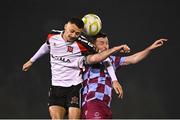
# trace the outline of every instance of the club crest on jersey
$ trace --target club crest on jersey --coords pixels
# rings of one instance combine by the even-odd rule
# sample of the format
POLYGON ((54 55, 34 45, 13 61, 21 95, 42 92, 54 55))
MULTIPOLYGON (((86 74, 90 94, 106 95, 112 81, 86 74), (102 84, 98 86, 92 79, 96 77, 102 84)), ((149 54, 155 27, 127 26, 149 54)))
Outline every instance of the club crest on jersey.
POLYGON ((69 46, 67 46, 67 52, 73 52, 73 47, 69 46))
POLYGON ((75 96, 71 98, 71 104, 78 104, 79 103, 78 99, 79 98, 75 96))

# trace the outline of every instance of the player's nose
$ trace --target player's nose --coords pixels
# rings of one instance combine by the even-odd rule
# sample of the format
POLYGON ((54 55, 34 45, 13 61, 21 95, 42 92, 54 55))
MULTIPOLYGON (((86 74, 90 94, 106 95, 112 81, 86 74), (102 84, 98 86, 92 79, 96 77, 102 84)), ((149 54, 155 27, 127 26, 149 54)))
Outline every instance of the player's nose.
POLYGON ((77 33, 72 33, 72 37, 74 38, 79 37, 75 34, 77 33))

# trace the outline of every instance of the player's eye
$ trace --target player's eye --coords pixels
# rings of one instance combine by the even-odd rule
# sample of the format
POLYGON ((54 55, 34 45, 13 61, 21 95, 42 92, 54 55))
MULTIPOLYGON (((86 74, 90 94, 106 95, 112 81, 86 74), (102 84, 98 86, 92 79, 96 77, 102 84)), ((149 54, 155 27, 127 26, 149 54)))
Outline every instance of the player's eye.
POLYGON ((78 32, 74 33, 78 36, 80 35, 80 32, 78 32))
POLYGON ((70 30, 70 33, 76 32, 74 30, 70 30))
POLYGON ((101 45, 105 44, 105 42, 101 41, 100 43, 101 45))

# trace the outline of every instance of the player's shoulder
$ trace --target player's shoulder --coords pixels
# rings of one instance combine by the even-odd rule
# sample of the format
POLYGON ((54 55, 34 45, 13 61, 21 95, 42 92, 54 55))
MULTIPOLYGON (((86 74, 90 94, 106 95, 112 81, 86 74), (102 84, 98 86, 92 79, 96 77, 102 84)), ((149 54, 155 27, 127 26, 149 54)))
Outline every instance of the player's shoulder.
POLYGON ((80 35, 77 39, 76 41, 86 46, 86 47, 90 47, 94 48, 94 45, 90 42, 89 42, 88 38, 82 35, 80 35))
POLYGON ((77 39, 76 41, 83 42, 87 43, 88 41, 86 37, 82 35, 80 35, 77 39))
POLYGON ((63 33, 63 30, 56 30, 54 29, 50 31, 49 30, 47 38, 50 39, 51 37, 55 37, 54 38, 58 36, 55 36, 63 33))
POLYGON ((54 29, 50 31, 49 34, 60 34, 64 31, 62 30, 58 30, 54 29))
POLYGON ((121 59, 121 56, 112 55, 108 57, 111 59, 109 60, 113 61, 113 62, 121 59))
POLYGON ((88 38, 82 35, 81 35, 77 38, 76 42, 82 46, 83 46, 83 49, 84 47, 87 51, 86 50, 86 55, 92 54, 96 53, 96 49, 94 45, 90 42, 89 43, 88 38))

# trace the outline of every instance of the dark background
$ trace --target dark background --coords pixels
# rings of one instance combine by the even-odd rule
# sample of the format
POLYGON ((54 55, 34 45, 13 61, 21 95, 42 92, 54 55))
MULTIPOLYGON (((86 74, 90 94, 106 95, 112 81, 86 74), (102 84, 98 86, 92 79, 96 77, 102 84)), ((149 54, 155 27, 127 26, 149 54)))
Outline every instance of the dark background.
POLYGON ((180 26, 180 11, 179 4, 172 0, 151 0, 147 1, 143 0, 134 0, 130 1, 124 0, 7 0, 0 3, 1 17, 1 40, 0 77, 0 118, 49 118, 47 103, 48 87, 50 83, 50 73, 49 56, 47 55, 38 60, 28 72, 22 72, 22 65, 36 52, 46 39, 47 33, 52 29, 63 29, 63 25, 69 17, 81 17, 88 13, 95 13, 101 18, 103 25, 102 31, 106 32, 109 36, 110 44, 111 47, 117 45, 126 43, 130 46, 132 51, 129 55, 144 49, 157 39, 162 38, 168 38, 168 42, 164 46, 153 51, 148 58, 137 64, 123 67, 117 71, 117 75, 124 88, 124 99, 120 101, 114 93, 112 104, 113 118, 180 118, 180 102, 179 91, 180 77, 178 67, 179 69, 179 50, 178 46, 180 42, 179 36, 180 32, 179 28, 180 26))

